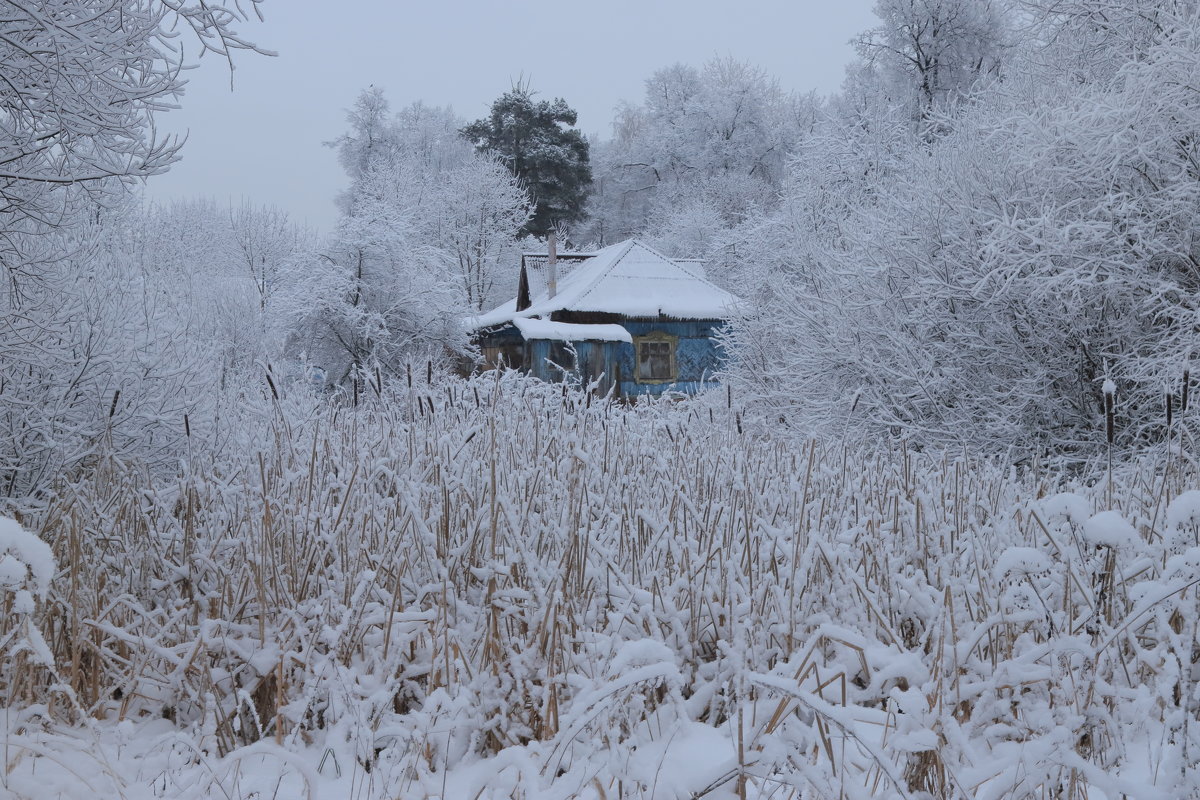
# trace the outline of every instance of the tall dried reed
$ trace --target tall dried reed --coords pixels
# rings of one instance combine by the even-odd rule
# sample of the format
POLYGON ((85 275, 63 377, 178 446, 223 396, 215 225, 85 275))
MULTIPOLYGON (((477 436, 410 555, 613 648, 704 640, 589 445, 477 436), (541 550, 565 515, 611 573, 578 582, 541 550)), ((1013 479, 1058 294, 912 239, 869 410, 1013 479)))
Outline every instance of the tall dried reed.
POLYGON ((101 462, 87 479, 65 485, 36 524, 62 568, 36 618, 55 656, 54 673, 19 664, 3 676, 6 699, 66 720, 81 713, 105 721, 165 718, 197 739, 198 751, 217 758, 264 738, 291 748, 317 746, 391 796, 412 796, 459 760, 523 746, 536 754, 536 782, 574 781, 580 797, 652 796, 651 782, 616 764, 636 745, 665 740, 685 722, 730 731, 737 755, 708 788, 746 797, 1084 797, 1097 786, 1114 798, 1134 785, 1133 762, 1154 773, 1167 794, 1191 780, 1197 750, 1194 691, 1197 520, 1183 499, 1168 514, 1151 466, 1115 470, 1114 484, 1047 501, 1056 483, 991 462, 916 453, 899 444, 864 453, 747 430, 732 402, 619 405, 509 375, 381 391, 355 409, 334 407, 308 418, 265 418, 258 446, 197 455, 169 482, 124 463, 101 462), (1088 532, 1090 515, 1110 505, 1133 524, 1136 538, 1104 543, 1088 532), (1136 738, 1152 727, 1168 733, 1145 747, 1136 738))

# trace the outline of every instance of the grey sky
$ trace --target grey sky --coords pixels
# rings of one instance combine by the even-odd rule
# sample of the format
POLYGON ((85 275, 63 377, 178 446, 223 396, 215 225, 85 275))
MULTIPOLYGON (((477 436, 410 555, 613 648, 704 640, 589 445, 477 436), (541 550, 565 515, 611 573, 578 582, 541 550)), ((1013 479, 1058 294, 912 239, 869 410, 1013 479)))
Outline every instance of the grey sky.
POLYGON ((608 137, 614 108, 622 100, 641 102, 645 80, 657 69, 678 62, 699 65, 715 56, 728 56, 760 66, 788 90, 835 92, 854 51, 847 41, 876 22, 870 10, 875 0, 610 0, 588 4, 545 0, 390 2, 383 0, 269 0, 265 5, 266 21, 246 28, 252 39, 279 54, 274 59, 243 54, 237 58, 232 93, 226 64, 208 57, 192 75, 182 109, 160 117, 160 130, 189 133, 182 162, 148 184, 148 195, 156 200, 205 195, 219 200, 273 205, 327 233, 336 217, 332 199, 345 183, 332 150, 321 145, 345 130, 345 111, 365 86, 383 86, 394 110, 420 99, 430 105, 449 105, 468 120, 484 116, 492 100, 523 75, 543 98, 562 96, 579 111, 579 126, 590 136, 608 137))

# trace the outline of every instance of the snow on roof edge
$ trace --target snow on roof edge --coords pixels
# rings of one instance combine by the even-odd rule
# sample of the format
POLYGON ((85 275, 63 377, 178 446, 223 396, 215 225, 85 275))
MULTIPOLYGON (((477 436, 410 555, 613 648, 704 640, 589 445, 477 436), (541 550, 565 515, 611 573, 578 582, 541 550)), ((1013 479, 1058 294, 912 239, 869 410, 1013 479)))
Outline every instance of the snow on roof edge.
POLYGON ((537 339, 560 341, 616 341, 632 343, 632 337, 628 331, 619 324, 585 324, 554 322, 540 319, 524 318, 513 318, 512 322, 526 340, 537 339))

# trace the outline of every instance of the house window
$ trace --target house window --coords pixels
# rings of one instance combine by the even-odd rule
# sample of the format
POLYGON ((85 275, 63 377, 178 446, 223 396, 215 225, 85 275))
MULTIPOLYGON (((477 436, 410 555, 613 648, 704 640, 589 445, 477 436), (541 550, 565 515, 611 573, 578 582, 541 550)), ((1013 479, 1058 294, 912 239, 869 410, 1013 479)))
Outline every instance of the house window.
POLYGON ((636 378, 639 383, 649 383, 672 382, 677 379, 675 354, 677 338, 658 332, 635 338, 636 358, 636 378))

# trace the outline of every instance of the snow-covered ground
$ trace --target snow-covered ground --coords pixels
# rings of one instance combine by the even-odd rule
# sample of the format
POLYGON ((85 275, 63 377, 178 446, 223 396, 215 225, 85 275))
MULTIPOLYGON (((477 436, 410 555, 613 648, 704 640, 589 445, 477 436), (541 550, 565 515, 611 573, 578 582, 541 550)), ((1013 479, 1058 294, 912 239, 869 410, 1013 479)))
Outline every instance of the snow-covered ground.
POLYGON ((1199 750, 1196 653, 1200 567, 1200 493, 1183 459, 1127 465, 1089 487, 989 462, 915 453, 900 446, 865 452, 748 429, 724 396, 623 408, 511 375, 401 390, 376 407, 263 420, 260 432, 169 477, 106 461, 32 518, 0 524, 0 659, 5 708, 0 792, 16 798, 753 798, 1174 798, 1196 795, 1199 750))

